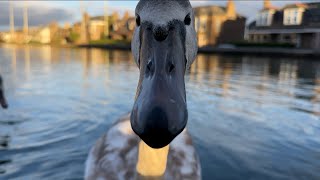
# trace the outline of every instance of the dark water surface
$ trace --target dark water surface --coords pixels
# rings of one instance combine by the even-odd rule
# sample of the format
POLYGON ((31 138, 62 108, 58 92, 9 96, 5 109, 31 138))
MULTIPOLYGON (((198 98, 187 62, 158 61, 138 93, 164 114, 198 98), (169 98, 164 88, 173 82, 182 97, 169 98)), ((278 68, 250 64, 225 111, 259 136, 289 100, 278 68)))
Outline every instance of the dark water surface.
MULTIPOLYGON (((203 179, 320 179, 320 60, 299 59, 271 57, 199 55, 198 59, 186 76, 189 114, 188 126, 201 159, 203 179)), ((5 81, 5 88, 10 107, 7 111, 0 111, 0 179, 82 179, 84 170, 84 163, 89 149, 100 135, 119 117, 131 110, 138 80, 138 71, 129 52, 123 51, 107 51, 95 49, 62 49, 50 47, 28 47, 0 46, 0 71, 5 81)))

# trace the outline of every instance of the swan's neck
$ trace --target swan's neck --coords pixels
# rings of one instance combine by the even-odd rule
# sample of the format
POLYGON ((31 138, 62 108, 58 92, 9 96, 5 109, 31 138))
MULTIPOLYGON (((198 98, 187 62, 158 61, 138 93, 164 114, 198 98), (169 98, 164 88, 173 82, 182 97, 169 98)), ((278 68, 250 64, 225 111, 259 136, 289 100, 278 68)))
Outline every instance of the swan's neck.
POLYGON ((139 175, 143 177, 163 177, 164 174, 166 169, 168 153, 169 151, 169 145, 163 148, 159 149, 154 149, 150 147, 141 140, 139 144, 138 157, 138 161, 136 167, 138 174, 139 175))

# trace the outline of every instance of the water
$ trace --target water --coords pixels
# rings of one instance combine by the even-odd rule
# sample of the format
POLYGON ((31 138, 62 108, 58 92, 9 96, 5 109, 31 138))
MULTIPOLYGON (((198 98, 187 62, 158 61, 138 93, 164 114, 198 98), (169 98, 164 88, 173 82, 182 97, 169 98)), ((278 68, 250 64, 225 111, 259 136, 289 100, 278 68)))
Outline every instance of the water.
MULTIPOLYGON (((201 160, 203 179, 320 179, 320 61, 315 60, 274 57, 200 55, 186 76, 189 117, 188 127, 201 160)), ((0 111, 0 179, 83 179, 84 163, 89 149, 100 135, 107 130, 118 117, 129 112, 132 106, 138 79, 138 70, 129 51, 107 51, 96 49, 63 49, 46 46, 25 47, 7 46, 1 45, 0 50, 0 71, 5 81, 5 88, 10 107, 8 111, 0 111)))

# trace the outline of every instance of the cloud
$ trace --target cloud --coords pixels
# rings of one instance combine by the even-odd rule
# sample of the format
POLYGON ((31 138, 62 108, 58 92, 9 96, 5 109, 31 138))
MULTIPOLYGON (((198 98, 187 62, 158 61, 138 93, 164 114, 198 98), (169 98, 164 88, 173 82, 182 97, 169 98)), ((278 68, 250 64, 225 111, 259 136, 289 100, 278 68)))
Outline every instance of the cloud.
MULTIPOLYGON (((32 26, 42 25, 47 24, 52 21, 62 22, 63 21, 69 21, 73 19, 73 13, 70 11, 61 7, 52 5, 52 3, 48 3, 39 1, 29 1, 28 3, 27 1, 28 11, 28 17, 29 25, 32 26)), ((20 28, 23 24, 23 5, 26 3, 18 2, 13 2, 14 12, 14 18, 15 26, 20 28)), ((9 2, 0 2, 0 10, 1 14, 0 19, 0 26, 1 26, 8 29, 9 25, 9 2)))
MULTIPOLYGON (((102 15, 104 14, 104 10, 105 2, 101 1, 84 1, 80 2, 76 1, 27 1, 26 4, 28 4, 29 10, 29 24, 32 26, 42 25, 47 24, 51 21, 56 21, 62 23, 67 21, 72 23, 81 19, 80 4, 86 9, 91 16, 102 15)), ((236 7, 237 12, 242 15, 247 17, 249 22, 253 20, 256 16, 257 12, 262 8, 263 4, 263 0, 234 0, 236 7)), ((137 0, 119 1, 114 0, 112 1, 107 1, 108 9, 108 13, 116 11, 122 14, 128 9, 133 15, 135 7, 138 2, 137 0)), ((9 30, 9 5, 8 1, 0 1, 0 30, 9 30)), ((22 10, 25 3, 21 1, 12 1, 15 8, 15 26, 21 27, 23 23, 22 10)), ((226 6, 227 0, 190 0, 193 7, 200 6, 211 5, 226 6)), ((271 2, 274 6, 282 8, 286 4, 301 2, 319 2, 319 0, 272 0, 271 2)))

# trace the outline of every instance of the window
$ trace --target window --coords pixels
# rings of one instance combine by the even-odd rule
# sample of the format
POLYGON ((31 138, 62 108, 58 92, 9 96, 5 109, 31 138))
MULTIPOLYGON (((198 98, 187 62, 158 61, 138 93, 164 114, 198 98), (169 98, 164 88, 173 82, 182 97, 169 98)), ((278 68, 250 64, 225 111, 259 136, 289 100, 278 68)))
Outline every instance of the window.
POLYGON ((200 31, 202 32, 206 32, 207 26, 207 16, 204 16, 200 18, 200 31))
POLYGON ((286 41, 292 40, 291 39, 290 35, 285 35, 284 38, 286 41))
POLYGON ((131 31, 134 30, 135 24, 136 24, 135 21, 128 21, 127 24, 127 29, 131 31))
POLYGON ((197 33, 199 30, 200 23, 199 22, 199 18, 197 17, 195 17, 195 29, 197 33))
POLYGON ((215 23, 215 31, 218 35, 220 33, 221 29, 221 24, 220 19, 216 18, 215 23))
POLYGON ((274 10, 266 10, 268 11, 263 11, 259 14, 258 15, 256 21, 256 25, 259 26, 270 26, 272 24, 273 16, 275 12, 274 10))
POLYGON ((288 8, 290 9, 285 9, 284 12, 284 17, 283 21, 284 25, 300 25, 302 22, 303 15, 304 9, 302 8, 288 8))

